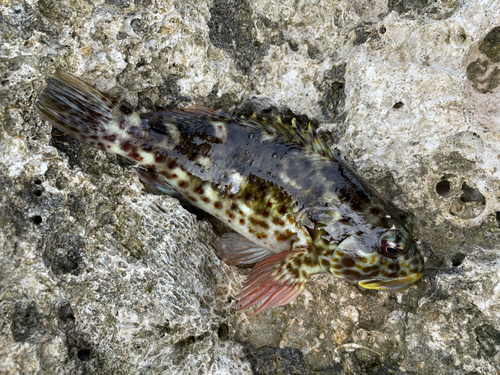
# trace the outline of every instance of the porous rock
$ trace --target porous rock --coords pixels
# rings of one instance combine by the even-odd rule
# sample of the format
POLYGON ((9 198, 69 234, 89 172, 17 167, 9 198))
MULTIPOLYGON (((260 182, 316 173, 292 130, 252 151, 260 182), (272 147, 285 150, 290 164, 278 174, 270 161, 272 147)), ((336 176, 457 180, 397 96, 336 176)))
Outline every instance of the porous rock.
POLYGON ((24 1, 6 0, 0 4, 0 327, 0 373, 256 373, 260 374, 467 373, 496 374, 500 364, 500 124, 498 111, 500 100, 500 4, 495 0, 429 1, 399 0, 382 1, 194 0, 79 1, 61 0, 24 1), (322 275, 314 276, 294 304, 269 310, 250 320, 250 312, 236 313, 229 306, 248 270, 227 266, 215 257, 215 240, 222 229, 198 212, 186 210, 178 201, 142 185, 134 175, 129 161, 91 149, 54 129, 35 112, 36 96, 55 69, 72 72, 115 99, 141 111, 181 108, 197 103, 238 115, 255 113, 271 119, 279 114, 286 122, 295 116, 301 126, 311 121, 322 137, 385 196, 414 215, 416 238, 428 265, 424 278, 404 293, 390 294, 366 289, 322 275))

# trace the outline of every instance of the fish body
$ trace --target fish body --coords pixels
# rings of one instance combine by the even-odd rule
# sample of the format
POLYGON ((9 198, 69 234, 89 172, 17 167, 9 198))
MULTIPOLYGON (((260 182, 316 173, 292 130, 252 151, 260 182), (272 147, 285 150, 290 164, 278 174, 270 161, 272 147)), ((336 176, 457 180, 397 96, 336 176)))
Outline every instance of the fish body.
POLYGON ((102 150, 122 155, 135 161, 143 167, 135 171, 141 179, 167 193, 184 199, 216 217, 238 233, 226 234, 219 241, 219 256, 230 264, 257 263, 246 281, 237 306, 242 309, 259 304, 256 314, 270 307, 290 303, 303 289, 311 274, 324 273, 352 281, 366 288, 393 291, 403 291, 422 276, 424 262, 412 238, 412 222, 407 214, 382 198, 380 194, 321 142, 312 128, 304 131, 293 122, 291 126, 281 122, 269 123, 259 118, 238 118, 196 105, 183 111, 177 110, 140 114, 116 105, 103 94, 69 74, 58 72, 48 82, 37 103, 38 110, 56 126, 102 150))

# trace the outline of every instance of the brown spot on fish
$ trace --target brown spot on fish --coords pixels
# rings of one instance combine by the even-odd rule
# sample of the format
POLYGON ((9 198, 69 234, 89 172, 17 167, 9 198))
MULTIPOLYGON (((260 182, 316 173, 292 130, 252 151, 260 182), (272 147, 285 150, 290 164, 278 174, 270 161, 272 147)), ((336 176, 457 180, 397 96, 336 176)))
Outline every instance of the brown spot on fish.
POLYGON ((312 266, 317 264, 314 260, 309 257, 305 257, 304 260, 304 264, 309 265, 307 266, 312 266))
MULTIPOLYGON (((156 153, 155 156, 155 162, 160 163, 164 162, 166 158, 166 155, 162 153, 156 153)), ((172 168, 168 167, 171 169, 174 169, 172 168)))
POLYGON ((173 160, 168 164, 168 168, 170 169, 174 169, 177 165, 176 161, 174 160, 173 160))
POLYGON ((344 266, 349 267, 353 267, 355 265, 355 261, 351 258, 342 258, 341 262, 344 266))
POLYGON ((136 152, 132 151, 133 152, 130 152, 127 156, 135 160, 138 160, 140 158, 140 154, 136 152))
POLYGON ((287 208, 284 204, 283 207, 282 205, 278 211, 279 214, 283 215, 287 212, 287 208))
POLYGON ((255 231, 251 228, 250 228, 247 230, 251 233, 252 233, 255 231))
POLYGON ((233 219, 235 218, 234 214, 229 214, 229 216, 232 220, 233 219))
POLYGON ((289 231, 291 230, 286 229, 285 233, 281 232, 276 235, 276 240, 282 242, 290 240, 293 236, 296 236, 296 233, 289 231))
POLYGON ((197 199, 191 196, 188 196, 188 199, 193 200, 191 201, 196 202, 197 200, 197 199))
POLYGON ((189 185, 186 181, 182 181, 178 183, 179 187, 184 188, 189 187, 189 185))
POLYGON ((218 201, 214 203, 214 207, 217 209, 221 209, 222 205, 223 204, 219 201, 218 201))
POLYGON ((328 257, 332 256, 335 251, 336 250, 330 249, 326 251, 325 251, 323 255, 327 257, 328 257))
POLYGON ((362 269, 364 273, 365 272, 370 272, 374 270, 378 270, 378 266, 368 266, 370 267, 365 267, 362 269))
POLYGON ((332 268, 337 269, 339 270, 343 268, 342 265, 338 264, 334 264, 333 266, 332 264, 332 268))
POLYGON ((400 269, 400 265, 397 263, 391 263, 393 264, 389 264, 387 267, 391 270, 394 270, 399 271, 400 269))
POLYGON ((253 217, 249 217, 249 220, 252 224, 260 226, 266 229, 270 228, 266 221, 260 220, 259 220, 253 217))
POLYGON ((379 270, 375 270, 367 274, 366 273, 364 277, 368 278, 372 278, 379 275, 379 270))
POLYGON ((249 193, 248 192, 245 196, 244 200, 246 201, 250 200, 253 196, 253 194, 249 193))
POLYGON ((297 279, 299 276, 299 270, 294 268, 293 267, 289 262, 286 266, 287 271, 291 274, 295 276, 297 279))
POLYGON ((200 185, 196 187, 192 190, 196 193, 200 195, 204 194, 204 192, 203 185, 200 185))
POLYGON ((269 216, 269 211, 265 210, 262 212, 262 216, 267 217, 269 216))
POLYGON ((240 219, 239 222, 241 225, 245 224, 245 220, 244 219, 240 219))
POLYGON ((331 263, 327 260, 326 259, 322 259, 321 262, 322 265, 325 266, 329 266, 330 264, 331 263))
POLYGON ((267 238, 268 237, 267 234, 263 233, 262 234, 262 238, 267 238))
POLYGON ((125 140, 127 141, 122 141, 121 144, 121 149, 126 152, 127 152, 131 149, 132 145, 131 141, 125 140))
POLYGON ((208 203, 211 201, 206 197, 203 197, 201 198, 203 202, 208 203))
POLYGON ((295 265, 295 266, 300 267, 302 265, 302 261, 299 257, 295 257, 293 260, 293 261, 295 265))
POLYGON ((344 276, 348 279, 354 280, 358 280, 361 278, 361 274, 357 271, 348 269, 343 271, 344 276))

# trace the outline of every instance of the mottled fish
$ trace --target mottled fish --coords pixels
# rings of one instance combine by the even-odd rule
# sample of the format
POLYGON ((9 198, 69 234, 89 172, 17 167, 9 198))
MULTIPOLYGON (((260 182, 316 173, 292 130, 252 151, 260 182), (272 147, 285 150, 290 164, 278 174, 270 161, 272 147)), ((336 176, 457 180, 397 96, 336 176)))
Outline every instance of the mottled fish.
POLYGON ((180 197, 216 217, 238 233, 225 234, 219 241, 219 256, 229 264, 245 264, 256 263, 246 281, 236 306, 241 310, 260 303, 254 315, 268 308, 289 303, 303 290, 308 279, 313 274, 324 273, 358 283, 362 287, 396 292, 404 290, 422 277, 424 262, 412 238, 412 222, 407 214, 382 198, 377 191, 359 176, 322 142, 311 127, 303 131, 293 120, 291 127, 279 119, 272 124, 256 117, 238 118, 200 106, 193 106, 186 109, 139 114, 117 104, 85 83, 67 73, 57 72, 48 82, 37 103, 38 109, 48 120, 66 132, 102 150, 122 155, 143 165, 135 170, 140 179, 171 195, 180 197))

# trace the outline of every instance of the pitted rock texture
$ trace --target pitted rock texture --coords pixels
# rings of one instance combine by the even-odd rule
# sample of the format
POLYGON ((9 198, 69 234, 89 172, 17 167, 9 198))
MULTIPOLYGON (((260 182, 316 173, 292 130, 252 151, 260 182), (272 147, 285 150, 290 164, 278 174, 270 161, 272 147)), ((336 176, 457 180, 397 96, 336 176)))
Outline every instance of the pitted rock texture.
POLYGON ((129 373, 284 374, 463 373, 496 374, 500 365, 500 93, 499 85, 500 2, 492 0, 433 1, 395 0, 246 0, 30 1, 7 0, 0 3, 0 283, 0 373, 129 373), (215 254, 217 236, 227 230, 211 218, 141 184, 132 171, 130 161, 92 149, 58 131, 39 118, 34 106, 38 93, 57 68, 72 73, 123 104, 143 112, 200 104, 237 115, 257 114, 271 120, 278 115, 288 123, 294 116, 302 127, 310 122, 321 136, 385 196, 414 215, 415 236, 428 266, 423 279, 404 293, 392 294, 370 290, 326 276, 315 275, 295 302, 249 319, 251 312, 235 313, 230 306, 249 270, 226 266, 215 254))

